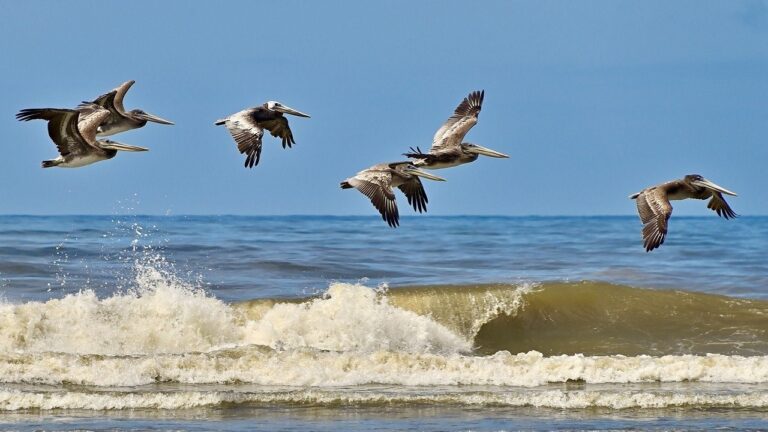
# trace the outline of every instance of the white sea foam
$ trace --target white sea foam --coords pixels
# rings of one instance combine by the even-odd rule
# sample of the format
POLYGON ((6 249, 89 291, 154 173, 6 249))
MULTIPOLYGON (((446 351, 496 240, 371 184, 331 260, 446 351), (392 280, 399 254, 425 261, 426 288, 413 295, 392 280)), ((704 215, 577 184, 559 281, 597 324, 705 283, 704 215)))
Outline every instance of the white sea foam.
POLYGON ((471 343, 431 319, 393 306, 373 289, 359 285, 333 284, 324 296, 299 304, 287 303, 273 305, 260 319, 248 319, 240 311, 173 277, 152 267, 140 267, 136 279, 136 288, 128 292, 101 299, 89 290, 44 302, 31 302, 17 305, 5 303, 0 305, 0 354, 18 352, 120 355, 178 353, 208 351, 226 346, 263 345, 278 349, 314 348, 323 350, 367 352, 381 350, 413 352, 457 352, 471 350, 471 343))
POLYGON ((0 305, 0 353, 19 352, 53 352, 114 355, 158 353, 177 353, 207 350, 225 344, 236 343, 242 339, 242 328, 236 325, 231 307, 153 267, 141 266, 137 271, 136 288, 129 292, 99 299, 94 292, 89 290, 44 302, 31 302, 17 305, 5 303, 0 305))
POLYGON ((336 283, 332 285, 324 297, 299 304, 277 304, 264 314, 262 318, 249 324, 246 331, 248 343, 263 345, 278 349, 291 350, 303 348, 312 348, 324 350, 366 352, 384 350, 402 352, 458 352, 471 350, 471 342, 459 337, 442 325, 426 317, 390 305, 386 297, 369 288, 358 285, 336 283))
POLYGON ((132 386, 163 382, 175 382, 189 384, 240 383, 274 386, 306 386, 327 387, 377 384, 434 386, 439 385, 481 385, 533 387, 545 384, 578 381, 589 383, 702 382, 713 383, 768 383, 768 357, 744 357, 719 355, 697 356, 632 357, 614 356, 595 357, 575 356, 546 357, 537 352, 522 353, 514 355, 504 351, 492 356, 471 356, 459 354, 413 353, 382 351, 368 353, 307 350, 275 351, 265 347, 251 346, 212 352, 135 356, 87 356, 68 354, 16 354, 0 356, 0 379, 7 383, 77 384, 99 386, 132 386))
POLYGON ((570 409, 599 408, 621 409, 686 407, 691 408, 768 408, 768 392, 757 392, 733 394, 716 394, 696 392, 675 393, 647 391, 567 391, 561 390, 494 392, 463 392, 417 393, 367 390, 363 391, 305 389, 292 391, 239 392, 235 391, 190 391, 126 393, 114 392, 28 392, 13 390, 0 390, 0 412, 27 409, 52 410, 57 409, 112 410, 131 409, 163 409, 174 410, 217 406, 223 404, 280 404, 324 406, 365 405, 388 405, 428 404, 441 405, 527 407, 570 409))

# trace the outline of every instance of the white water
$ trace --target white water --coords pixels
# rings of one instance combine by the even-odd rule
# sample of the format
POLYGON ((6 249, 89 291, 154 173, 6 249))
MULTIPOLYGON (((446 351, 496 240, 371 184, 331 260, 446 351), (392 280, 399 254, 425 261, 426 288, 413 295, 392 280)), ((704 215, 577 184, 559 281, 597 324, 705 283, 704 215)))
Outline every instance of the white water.
POLYGON ((768 408, 768 392, 758 392, 738 394, 711 394, 692 392, 675 393, 652 391, 572 391, 554 390, 519 392, 463 392, 432 394, 378 391, 342 391, 307 389, 306 390, 262 392, 209 391, 123 393, 115 392, 40 392, 0 391, 0 410, 40 409, 44 410, 61 409, 108 410, 121 409, 185 409, 216 406, 224 403, 235 404, 282 404, 324 406, 421 404, 475 406, 534 407, 564 409, 604 408, 618 409, 683 407, 690 408, 768 408))
POLYGON ((471 350, 471 343, 430 319, 388 304, 386 296, 378 295, 375 290, 360 285, 333 284, 323 297, 300 304, 276 304, 259 319, 250 319, 235 308, 209 296, 201 290, 183 283, 173 276, 149 266, 137 266, 136 289, 99 300, 93 291, 85 291, 59 299, 21 304, 0 304, 0 353, 56 353, 122 355, 137 355, 200 352, 222 348, 257 344, 284 350, 306 348, 325 350, 367 352, 381 350, 412 352, 457 352, 471 350))

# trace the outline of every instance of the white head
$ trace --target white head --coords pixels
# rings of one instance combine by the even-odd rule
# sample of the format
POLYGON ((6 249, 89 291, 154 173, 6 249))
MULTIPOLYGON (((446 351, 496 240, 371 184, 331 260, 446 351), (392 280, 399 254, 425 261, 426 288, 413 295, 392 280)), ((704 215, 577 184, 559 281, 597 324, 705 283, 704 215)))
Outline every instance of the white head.
POLYGON ((293 115, 301 117, 310 117, 309 115, 293 109, 276 101, 269 101, 265 104, 267 109, 271 111, 284 113, 293 115))

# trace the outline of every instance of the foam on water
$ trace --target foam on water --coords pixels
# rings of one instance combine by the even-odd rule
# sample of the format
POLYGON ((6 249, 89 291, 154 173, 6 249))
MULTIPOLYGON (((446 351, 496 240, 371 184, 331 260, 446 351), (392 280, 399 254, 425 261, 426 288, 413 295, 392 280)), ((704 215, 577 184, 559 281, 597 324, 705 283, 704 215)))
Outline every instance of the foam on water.
POLYGON ((363 286, 337 283, 332 285, 323 297, 303 303, 290 303, 276 304, 259 319, 247 325, 247 342, 285 350, 312 348, 324 350, 366 352, 382 350, 413 353, 428 352, 458 352, 471 350, 471 342, 458 336, 442 325, 424 316, 390 305, 385 294, 363 286))
POLYGON ((370 352, 332 352, 313 350, 276 351, 265 347, 250 346, 211 352, 136 356, 88 356, 68 354, 5 354, 0 357, 0 378, 3 382, 59 385, 67 383, 94 386, 134 386, 165 382, 192 384, 242 383, 271 386, 300 386, 331 387, 376 384, 435 386, 440 385, 480 385, 534 387, 546 384, 578 381, 591 384, 606 383, 686 382, 729 383, 768 383, 768 357, 745 357, 717 355, 648 357, 601 356, 591 357, 577 355, 548 357, 536 352, 514 354, 504 351, 491 356, 474 356, 461 354, 415 353, 384 351, 370 352))
POLYGON ((43 410, 66 409, 104 410, 139 409, 158 409, 173 410, 215 406, 226 404, 272 405, 276 404, 326 406, 438 405, 557 408, 562 409, 609 408, 614 409, 683 407, 688 408, 768 408, 768 392, 756 392, 737 394, 710 394, 694 392, 673 393, 653 391, 574 391, 554 390, 526 392, 513 391, 503 392, 459 392, 421 393, 382 391, 360 391, 304 389, 302 390, 249 392, 227 391, 212 391, 208 392, 190 391, 128 393, 122 392, 44 392, 0 391, 0 410, 5 411, 38 409, 43 410))
POLYGON ((208 350, 223 344, 235 343, 242 340, 242 328, 236 325, 231 307, 197 289, 154 267, 137 265, 135 289, 100 300, 91 289, 45 302, 31 302, 17 305, 6 303, 0 305, 0 352, 51 352, 116 355, 159 353, 177 353, 208 350))
POLYGON ((471 350, 471 343, 429 318, 390 305, 384 293, 361 285, 333 284, 324 296, 301 303, 280 303, 272 305, 258 320, 248 317, 240 310, 222 302, 153 265, 137 264, 134 289, 100 299, 91 289, 44 302, 30 302, 22 304, 0 303, 0 353, 43 353, 48 352, 82 354, 123 355, 200 352, 219 348, 257 344, 284 350, 307 348, 324 350, 369 352, 379 350, 411 352, 457 352, 471 350))

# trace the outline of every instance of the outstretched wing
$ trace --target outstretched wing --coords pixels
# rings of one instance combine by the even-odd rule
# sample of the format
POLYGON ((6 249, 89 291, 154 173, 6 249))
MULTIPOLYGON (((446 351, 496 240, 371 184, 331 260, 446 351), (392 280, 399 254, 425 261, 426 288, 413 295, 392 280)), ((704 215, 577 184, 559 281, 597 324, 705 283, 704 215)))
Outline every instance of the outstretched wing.
POLYGON ((477 123, 479 114, 481 110, 484 97, 484 91, 473 91, 458 105, 453 114, 434 135, 432 147, 430 153, 445 151, 459 147, 468 131, 477 123))
POLYGON ((398 187, 406 197, 409 203, 414 209, 420 213, 427 212, 426 204, 428 203, 428 199, 419 177, 413 176, 412 178, 398 187))
POLYGON ((664 241, 667 233, 668 221, 672 211, 672 207, 668 199, 666 192, 656 187, 644 190, 637 195, 636 202, 639 215, 644 226, 642 231, 645 247, 647 252, 659 247, 664 241))
POLYGON ((346 181, 369 198, 374 206, 379 212, 384 220, 393 228, 399 226, 399 214, 394 193, 390 186, 391 182, 391 175, 385 173, 364 171, 346 181))
POLYGON ((251 168, 259 163, 262 146, 263 129, 254 121, 248 110, 244 110, 232 115, 225 120, 224 123, 237 144, 239 152, 246 155, 244 167, 251 168))
POLYGON ((75 110, 51 108, 44 108, 40 109, 23 109, 15 117, 21 121, 26 121, 38 119, 48 121, 48 133, 50 137, 56 145, 59 153, 64 157, 70 154, 77 155, 88 153, 92 148, 88 145, 78 129, 78 124, 79 112, 75 110))
POLYGON ((273 137, 280 137, 282 141, 282 148, 291 147, 295 143, 288 121, 285 117, 280 116, 270 120, 261 121, 260 123, 265 129, 269 130, 273 137))
POLYGON ((135 82, 134 80, 130 80, 123 83, 115 89, 100 96, 90 102, 83 102, 76 108, 82 112, 82 109, 88 109, 88 105, 93 104, 101 106, 108 110, 114 115, 121 116, 125 111, 123 104, 124 97, 127 92, 135 82))
POLYGON ((710 210, 711 209, 716 212, 720 216, 729 219, 737 217, 737 214, 731 209, 729 205, 725 200, 721 193, 716 191, 712 191, 712 197, 707 206, 710 210))

